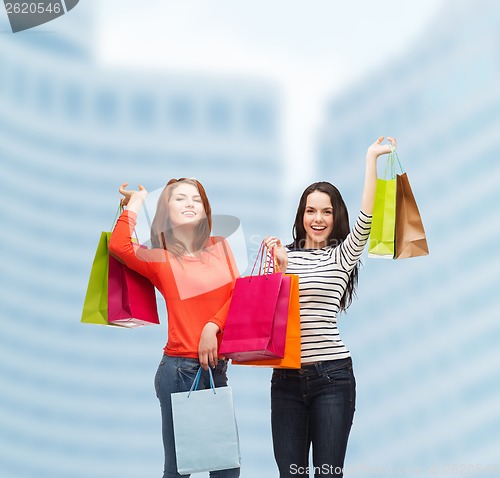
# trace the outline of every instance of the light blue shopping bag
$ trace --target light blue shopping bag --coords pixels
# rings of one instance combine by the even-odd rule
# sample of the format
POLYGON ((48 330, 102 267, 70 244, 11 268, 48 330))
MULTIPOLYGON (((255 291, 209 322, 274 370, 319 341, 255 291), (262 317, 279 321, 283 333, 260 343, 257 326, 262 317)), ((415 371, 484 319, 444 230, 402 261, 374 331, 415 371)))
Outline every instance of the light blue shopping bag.
POLYGON ((209 367, 210 377, 210 389, 197 390, 202 370, 200 366, 189 392, 180 392, 171 394, 177 466, 179 474, 189 474, 199 472, 236 468, 240 466, 240 458, 239 441, 231 388, 228 386, 215 388, 211 369, 209 367))

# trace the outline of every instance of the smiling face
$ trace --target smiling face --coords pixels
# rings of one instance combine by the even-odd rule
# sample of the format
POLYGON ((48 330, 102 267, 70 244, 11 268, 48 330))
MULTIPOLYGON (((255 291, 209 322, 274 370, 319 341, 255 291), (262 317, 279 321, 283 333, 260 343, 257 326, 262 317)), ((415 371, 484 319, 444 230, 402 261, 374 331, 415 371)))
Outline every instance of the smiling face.
POLYGON ((304 247, 308 249, 316 249, 324 247, 328 244, 328 239, 333 229, 334 220, 332 203, 328 194, 320 191, 314 191, 307 196, 306 206, 303 217, 303 224, 306 234, 306 238, 304 247))
POLYGON ((174 227, 190 225, 196 226, 201 220, 206 218, 206 216, 202 200, 200 193, 194 185, 181 182, 174 188, 168 201, 168 213, 171 226, 174 227))

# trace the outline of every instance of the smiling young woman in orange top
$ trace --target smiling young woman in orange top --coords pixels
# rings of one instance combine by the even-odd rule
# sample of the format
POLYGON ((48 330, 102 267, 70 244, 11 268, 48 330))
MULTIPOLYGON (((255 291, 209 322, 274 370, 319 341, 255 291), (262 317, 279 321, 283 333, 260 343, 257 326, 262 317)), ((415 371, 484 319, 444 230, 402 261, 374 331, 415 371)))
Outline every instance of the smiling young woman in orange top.
MULTIPOLYGON (((170 394, 189 390, 200 366, 204 368, 199 388, 209 388, 208 366, 212 367, 215 387, 227 386, 227 361, 217 354, 232 291, 238 271, 229 246, 224 238, 211 236, 212 219, 210 205, 203 186, 196 180, 183 178, 169 181, 159 198, 156 212, 151 228, 151 249, 142 248, 132 240, 132 233, 136 223, 137 215, 149 193, 140 185, 138 190, 126 190, 128 183, 123 183, 119 190, 124 197, 123 204, 128 207, 121 215, 112 234, 109 245, 110 252, 128 266, 148 278, 165 298, 168 316, 168 339, 155 378, 155 389, 160 402, 162 415, 162 430, 165 455, 164 478, 178 477, 176 460, 170 394)), ((239 478, 239 468, 217 471, 218 478, 239 478)))

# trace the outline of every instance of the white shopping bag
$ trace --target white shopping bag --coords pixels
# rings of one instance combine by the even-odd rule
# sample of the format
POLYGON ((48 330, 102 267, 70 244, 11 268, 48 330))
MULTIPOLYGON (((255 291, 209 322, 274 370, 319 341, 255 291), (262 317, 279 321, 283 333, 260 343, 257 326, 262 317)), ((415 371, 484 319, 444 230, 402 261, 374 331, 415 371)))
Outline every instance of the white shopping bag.
POLYGON ((228 386, 215 388, 211 369, 209 368, 211 389, 197 390, 202 369, 200 367, 189 392, 180 392, 171 394, 177 466, 179 474, 186 474, 235 468, 240 467, 240 458, 239 441, 231 388, 228 386))

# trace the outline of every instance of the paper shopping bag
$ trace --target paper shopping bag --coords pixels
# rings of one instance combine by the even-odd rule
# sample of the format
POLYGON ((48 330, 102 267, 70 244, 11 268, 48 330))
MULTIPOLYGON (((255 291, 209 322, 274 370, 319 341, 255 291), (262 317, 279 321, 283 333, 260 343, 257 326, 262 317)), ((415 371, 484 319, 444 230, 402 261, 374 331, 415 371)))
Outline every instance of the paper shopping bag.
POLYGON ((203 390, 196 390, 202 369, 200 368, 189 392, 171 393, 171 399, 174 431, 175 449, 178 473, 182 475, 200 472, 222 470, 240 467, 240 455, 238 434, 233 404, 232 391, 229 386, 214 388, 212 370, 209 368, 211 388, 203 390))
POLYGON ((160 323, 157 309, 156 296, 154 286, 148 279, 137 272, 131 269, 110 254, 109 257, 108 282, 108 322, 111 324, 120 325, 126 327, 138 327, 148 325, 155 325, 160 323))
POLYGON ((91 270, 81 318, 81 322, 104 325, 108 325, 108 242, 112 232, 102 232, 99 240, 91 270))
POLYGON ((397 184, 396 179, 383 179, 377 178, 371 230, 370 234, 368 254, 371 257, 394 258, 394 253, 395 230, 396 214, 396 190, 397 184))
POLYGON ((288 319, 286 331, 286 338, 284 356, 283 358, 272 359, 251 361, 232 361, 233 364, 241 365, 262 366, 277 368, 301 368, 301 335, 300 314, 299 291, 299 280, 297 275, 293 274, 285 274, 285 278, 289 278, 290 282, 290 290, 288 312, 288 319))
POLYGON ((236 279, 235 287, 233 293, 220 346, 219 353, 229 358, 239 361, 256 360, 270 358, 282 358, 285 352, 286 326, 288 318, 288 307, 290 284, 290 280, 284 279, 282 272, 262 275, 250 276, 236 279))
POLYGON ((156 306, 156 297, 154 287, 149 280, 126 266, 109 254, 108 245, 112 232, 102 232, 99 240, 91 271, 80 322, 114 326, 137 327, 143 325, 159 324, 159 319, 156 306))
POLYGON ((399 159, 395 153, 395 149, 391 145, 391 151, 388 157, 384 174, 384 178, 377 178, 372 217, 372 223, 369 242, 368 257, 394 258, 395 246, 396 201, 396 197, 397 183, 395 169, 395 159, 397 158, 399 166, 402 169, 399 159), (390 168, 390 178, 386 179, 389 166, 390 168))
POLYGON ((262 241, 250 275, 236 280, 219 350, 220 354, 237 361, 261 360, 272 358, 283 358, 285 352, 286 332, 290 291, 290 279, 282 273, 269 273, 269 269, 263 268, 264 252, 265 247, 262 241), (260 258, 259 275, 252 275, 260 258))
POLYGON ((407 258, 428 255, 429 253, 425 232, 419 211, 406 173, 397 176, 396 211, 395 255, 395 259, 407 258))

